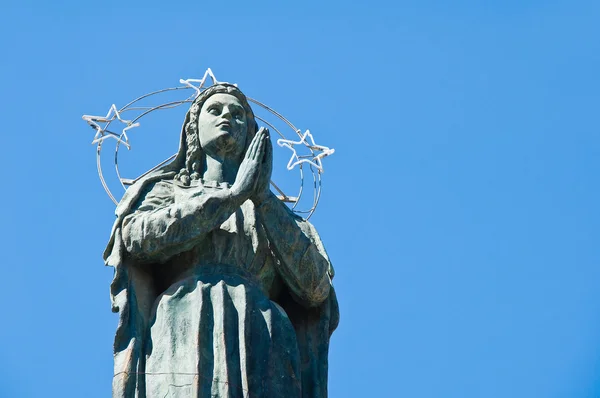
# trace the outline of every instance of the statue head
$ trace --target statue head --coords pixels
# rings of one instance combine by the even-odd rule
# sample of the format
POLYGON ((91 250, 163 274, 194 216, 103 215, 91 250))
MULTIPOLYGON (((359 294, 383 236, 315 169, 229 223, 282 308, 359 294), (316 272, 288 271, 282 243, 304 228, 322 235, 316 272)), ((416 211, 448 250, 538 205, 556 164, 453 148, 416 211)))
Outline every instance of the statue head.
POLYGON ((200 179, 204 170, 206 156, 226 157, 240 161, 246 149, 257 130, 257 124, 253 113, 244 94, 236 86, 226 83, 219 83, 204 90, 193 102, 186 116, 182 131, 182 140, 178 158, 182 158, 185 153, 185 159, 176 159, 173 163, 182 165, 174 178, 189 186, 190 181, 200 179))

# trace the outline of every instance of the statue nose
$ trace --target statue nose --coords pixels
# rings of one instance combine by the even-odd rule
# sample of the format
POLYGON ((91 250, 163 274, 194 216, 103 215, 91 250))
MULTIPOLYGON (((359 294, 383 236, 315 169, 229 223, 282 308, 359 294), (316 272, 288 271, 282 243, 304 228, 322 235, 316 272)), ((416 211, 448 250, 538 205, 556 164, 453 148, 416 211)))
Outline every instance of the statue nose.
POLYGON ((231 112, 228 107, 224 107, 223 110, 223 112, 221 116, 226 119, 231 120, 232 116, 231 112))

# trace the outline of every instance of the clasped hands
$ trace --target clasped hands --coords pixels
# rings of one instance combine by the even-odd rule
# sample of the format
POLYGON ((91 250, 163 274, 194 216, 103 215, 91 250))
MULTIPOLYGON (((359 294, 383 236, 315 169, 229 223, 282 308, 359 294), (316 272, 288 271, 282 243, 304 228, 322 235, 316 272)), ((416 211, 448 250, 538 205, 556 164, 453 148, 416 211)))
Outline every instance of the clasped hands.
POLYGON ((243 200, 251 199, 257 205, 263 202, 268 196, 270 192, 269 186, 271 177, 273 160, 272 145, 268 128, 261 127, 252 140, 248 147, 238 170, 236 178, 231 188, 231 194, 243 200))

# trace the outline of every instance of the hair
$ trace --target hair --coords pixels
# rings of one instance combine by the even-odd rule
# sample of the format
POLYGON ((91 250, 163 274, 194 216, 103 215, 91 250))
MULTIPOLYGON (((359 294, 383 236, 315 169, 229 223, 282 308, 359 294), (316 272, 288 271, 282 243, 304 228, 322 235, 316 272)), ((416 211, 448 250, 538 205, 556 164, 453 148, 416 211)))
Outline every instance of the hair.
POLYGON ((246 141, 246 148, 257 131, 257 124, 252 110, 245 95, 235 86, 227 83, 219 83, 208 88, 200 93, 200 94, 193 102, 186 116, 182 133, 185 136, 182 142, 185 147, 186 154, 184 163, 174 179, 179 181, 185 185, 189 185, 191 181, 200 179, 202 174, 203 168, 204 154, 199 139, 198 121, 199 115, 203 105, 210 96, 220 93, 233 95, 240 101, 244 108, 246 113, 246 120, 248 139, 246 141))

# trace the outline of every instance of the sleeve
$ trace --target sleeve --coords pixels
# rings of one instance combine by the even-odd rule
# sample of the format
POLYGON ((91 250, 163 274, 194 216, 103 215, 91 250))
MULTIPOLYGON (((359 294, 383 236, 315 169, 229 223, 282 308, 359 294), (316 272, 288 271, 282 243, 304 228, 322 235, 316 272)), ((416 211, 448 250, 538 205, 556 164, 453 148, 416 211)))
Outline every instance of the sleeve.
POLYGON ((330 290, 333 271, 329 258, 315 229, 309 222, 297 216, 272 194, 259 207, 259 213, 267 234, 271 248, 277 258, 276 267, 296 301, 307 307, 317 306, 327 298, 330 290))
POLYGON ((191 249, 204 235, 220 225, 242 204, 232 197, 229 190, 224 190, 181 197, 175 195, 173 184, 164 181, 160 181, 152 185, 146 194, 139 200, 135 211, 124 218, 122 226, 122 238, 126 251, 139 262, 144 263, 155 262, 162 263, 177 254, 191 249))

